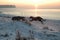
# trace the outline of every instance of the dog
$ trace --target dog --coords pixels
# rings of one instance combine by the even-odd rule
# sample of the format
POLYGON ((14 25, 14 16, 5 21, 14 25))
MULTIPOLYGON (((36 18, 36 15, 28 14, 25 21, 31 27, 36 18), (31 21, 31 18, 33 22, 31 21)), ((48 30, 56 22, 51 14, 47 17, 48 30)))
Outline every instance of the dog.
POLYGON ((43 25, 43 21, 45 21, 43 18, 38 16, 39 17, 36 17, 30 16, 30 21, 40 21, 43 25))
POLYGON ((11 18, 13 19, 11 20, 16 21, 22 21, 20 20, 24 21, 25 19, 25 17, 17 16, 11 18))

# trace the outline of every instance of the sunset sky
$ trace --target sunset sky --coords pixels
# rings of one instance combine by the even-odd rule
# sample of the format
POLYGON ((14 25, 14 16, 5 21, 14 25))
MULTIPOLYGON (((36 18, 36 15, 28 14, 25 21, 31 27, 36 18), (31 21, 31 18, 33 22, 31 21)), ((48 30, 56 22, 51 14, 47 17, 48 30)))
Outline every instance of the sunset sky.
POLYGON ((60 0, 0 0, 0 5, 10 5, 10 4, 18 6, 16 7, 25 8, 33 8, 37 7, 38 9, 41 8, 46 8, 51 9, 49 8, 55 9, 59 9, 60 7, 60 0))

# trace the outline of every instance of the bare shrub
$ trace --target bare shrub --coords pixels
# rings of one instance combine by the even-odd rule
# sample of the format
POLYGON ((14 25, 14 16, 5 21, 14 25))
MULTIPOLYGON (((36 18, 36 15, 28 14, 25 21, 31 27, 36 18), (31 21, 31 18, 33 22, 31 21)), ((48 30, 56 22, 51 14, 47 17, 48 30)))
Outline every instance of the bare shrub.
POLYGON ((33 33, 34 35, 33 31, 29 30, 30 35, 30 39, 33 40, 35 40, 34 37, 33 33))
POLYGON ((21 36, 19 32, 20 31, 16 31, 16 40, 21 40, 21 36))

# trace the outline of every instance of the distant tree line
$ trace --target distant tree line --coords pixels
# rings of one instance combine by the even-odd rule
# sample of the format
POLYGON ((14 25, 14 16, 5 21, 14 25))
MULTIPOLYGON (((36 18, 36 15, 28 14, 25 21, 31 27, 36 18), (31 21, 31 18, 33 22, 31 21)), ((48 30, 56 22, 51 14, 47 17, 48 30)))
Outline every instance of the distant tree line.
POLYGON ((16 6, 14 5, 0 5, 0 8, 16 8, 16 6))

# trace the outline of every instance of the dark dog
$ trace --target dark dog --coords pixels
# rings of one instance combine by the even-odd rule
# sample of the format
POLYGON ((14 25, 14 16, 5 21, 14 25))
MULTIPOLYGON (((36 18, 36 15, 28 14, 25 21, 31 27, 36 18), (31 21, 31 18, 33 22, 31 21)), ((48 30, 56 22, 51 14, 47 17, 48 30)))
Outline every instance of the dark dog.
POLYGON ((24 21, 25 19, 25 17, 17 16, 11 18, 13 19, 11 20, 16 21, 20 21, 20 20, 24 21))
POLYGON ((38 16, 39 17, 35 17, 31 16, 30 19, 30 21, 40 21, 43 25, 43 21, 45 21, 43 18, 38 16))

